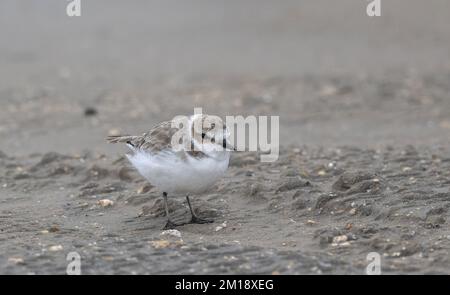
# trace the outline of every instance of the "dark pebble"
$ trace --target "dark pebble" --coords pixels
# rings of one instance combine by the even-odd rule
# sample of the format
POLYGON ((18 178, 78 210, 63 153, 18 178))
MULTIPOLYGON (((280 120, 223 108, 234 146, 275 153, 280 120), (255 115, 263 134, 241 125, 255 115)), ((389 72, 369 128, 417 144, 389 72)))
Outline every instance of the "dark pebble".
POLYGON ((98 113, 97 109, 96 109, 92 107, 86 107, 84 111, 84 115, 87 117, 92 116, 96 116, 98 113))

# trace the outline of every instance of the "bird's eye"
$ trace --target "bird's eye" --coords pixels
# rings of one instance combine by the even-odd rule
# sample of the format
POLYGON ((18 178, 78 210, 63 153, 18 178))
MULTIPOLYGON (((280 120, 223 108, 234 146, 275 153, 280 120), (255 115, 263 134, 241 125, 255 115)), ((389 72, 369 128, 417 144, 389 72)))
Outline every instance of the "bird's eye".
POLYGON ((206 135, 205 133, 202 133, 202 138, 204 139, 206 135))

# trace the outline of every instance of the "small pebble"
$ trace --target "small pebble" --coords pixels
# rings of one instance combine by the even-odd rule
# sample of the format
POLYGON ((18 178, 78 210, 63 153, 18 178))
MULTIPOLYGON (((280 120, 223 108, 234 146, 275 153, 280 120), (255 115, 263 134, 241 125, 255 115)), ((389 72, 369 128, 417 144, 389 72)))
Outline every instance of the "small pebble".
POLYGON ((313 220, 307 220, 306 223, 308 225, 313 225, 317 224, 317 222, 313 220))
POLYGON ((349 238, 345 235, 340 235, 342 236, 335 236, 333 239, 333 244, 338 244, 346 242, 348 239, 349 238))
POLYGON ((159 235, 163 236, 170 235, 168 236, 173 236, 179 238, 181 238, 181 232, 177 230, 173 229, 169 229, 171 230, 165 230, 159 235))
POLYGON ((182 240, 177 241, 173 243, 167 240, 158 240, 154 241, 151 241, 149 242, 151 246, 152 246, 156 249, 162 249, 167 248, 173 245, 176 246, 182 246, 183 242, 182 240))
POLYGON ((55 226, 52 226, 52 228, 51 226, 47 232, 55 233, 56 232, 60 231, 59 227, 55 226))
POLYGON ((101 200, 100 200, 97 202, 99 206, 100 205, 102 207, 109 207, 114 205, 114 202, 111 200, 107 199, 103 199, 101 200))
POLYGON ((114 257, 112 256, 104 256, 101 258, 105 261, 113 261, 114 259, 114 257))
POLYGON ((220 225, 215 228, 215 230, 216 232, 221 230, 227 227, 227 222, 225 221, 220 225))
POLYGON ((86 107, 84 111, 84 115, 87 117, 92 116, 96 116, 98 113, 97 109, 96 109, 92 107, 86 107))
POLYGON ((63 250, 63 246, 61 245, 52 245, 54 246, 50 246, 48 250, 54 252, 63 250))

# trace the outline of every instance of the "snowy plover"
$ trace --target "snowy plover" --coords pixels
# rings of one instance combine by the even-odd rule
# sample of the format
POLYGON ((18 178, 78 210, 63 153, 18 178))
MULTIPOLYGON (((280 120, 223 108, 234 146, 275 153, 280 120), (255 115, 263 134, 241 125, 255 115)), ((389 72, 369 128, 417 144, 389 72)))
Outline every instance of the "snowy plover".
POLYGON ((177 140, 174 145, 174 138, 180 130, 176 128, 173 120, 160 123, 149 131, 139 136, 110 136, 106 139, 111 143, 126 143, 132 152, 126 156, 139 173, 162 192, 167 219, 165 229, 174 227, 183 224, 176 224, 170 219, 167 201, 168 194, 184 194, 192 216, 190 223, 209 223, 214 221, 203 219, 197 216, 193 210, 188 195, 204 192, 220 179, 227 169, 229 164, 230 152, 234 150, 228 142, 229 133, 226 127, 218 117, 204 114, 196 114, 186 119, 184 128, 185 132, 182 143, 177 140))

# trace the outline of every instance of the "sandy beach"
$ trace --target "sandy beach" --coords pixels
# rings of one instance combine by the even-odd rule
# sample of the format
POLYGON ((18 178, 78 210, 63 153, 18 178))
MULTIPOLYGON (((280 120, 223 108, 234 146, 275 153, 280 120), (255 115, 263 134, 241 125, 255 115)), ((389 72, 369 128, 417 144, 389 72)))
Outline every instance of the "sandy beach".
MULTIPOLYGON (((202 1, 82 1, 82 16, 67 17, 64 1, 4 1, 0 3, 0 179, 0 274, 66 274, 68 252, 80 253, 82 274, 366 274, 368 253, 380 253, 382 274, 450 274, 450 230, 448 226, 450 203, 450 7, 449 1, 383 0, 382 16, 370 18, 366 14, 366 1, 286 1, 281 5, 271 1, 218 2, 202 1), (164 232, 165 216, 161 193, 138 174, 124 156, 127 147, 107 144, 105 137, 117 134, 140 134, 161 121, 193 113, 195 107, 202 107, 206 113, 220 115, 272 115, 280 117, 280 157, 274 163, 261 163, 259 152, 234 152, 226 176, 208 193, 191 197, 199 215, 216 220, 211 224, 190 224, 177 228, 178 232, 164 232)), ((170 208, 177 221, 188 221, 189 210, 183 196, 170 197, 170 208)))

